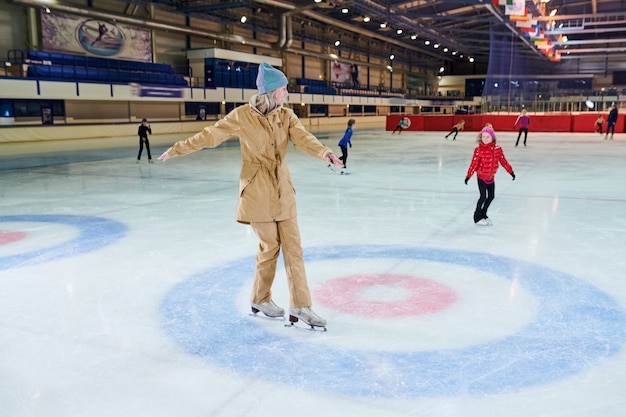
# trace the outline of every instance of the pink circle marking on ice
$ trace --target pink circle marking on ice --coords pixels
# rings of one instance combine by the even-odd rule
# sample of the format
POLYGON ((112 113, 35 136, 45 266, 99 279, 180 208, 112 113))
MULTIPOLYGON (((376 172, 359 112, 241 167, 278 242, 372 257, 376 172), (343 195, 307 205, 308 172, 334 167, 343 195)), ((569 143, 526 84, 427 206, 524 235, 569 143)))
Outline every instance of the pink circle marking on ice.
POLYGON ((0 230, 0 245, 2 245, 10 243, 15 242, 24 238, 27 236, 27 233, 23 232, 8 231, 4 230, 0 230))
POLYGON ((456 293, 448 287, 432 280, 410 276, 391 274, 361 274, 339 278, 326 282, 315 290, 315 295, 318 302, 324 306, 347 314, 379 318, 391 318, 412 316, 432 313, 445 309, 457 301, 456 293))

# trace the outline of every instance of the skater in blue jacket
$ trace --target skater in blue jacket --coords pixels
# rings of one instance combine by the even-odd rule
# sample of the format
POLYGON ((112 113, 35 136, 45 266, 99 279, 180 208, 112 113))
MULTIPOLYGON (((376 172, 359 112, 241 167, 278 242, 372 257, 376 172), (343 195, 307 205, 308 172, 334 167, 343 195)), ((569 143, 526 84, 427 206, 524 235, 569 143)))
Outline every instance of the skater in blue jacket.
POLYGON ((346 163, 347 163, 348 153, 348 145, 351 149, 352 146, 351 139, 353 132, 352 126, 356 123, 354 119, 350 119, 347 124, 347 128, 342 139, 337 143, 343 153, 339 159, 343 162, 344 166, 341 171, 341 174, 349 174, 346 163))

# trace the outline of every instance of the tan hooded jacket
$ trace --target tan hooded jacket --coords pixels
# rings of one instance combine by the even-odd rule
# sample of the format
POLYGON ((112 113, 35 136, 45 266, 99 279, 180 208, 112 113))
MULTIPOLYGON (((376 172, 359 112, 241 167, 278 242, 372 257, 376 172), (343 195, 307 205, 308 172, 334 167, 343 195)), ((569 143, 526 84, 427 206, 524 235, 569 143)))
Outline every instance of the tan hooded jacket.
POLYGON ((240 175, 239 197, 236 220, 241 223, 281 221, 296 217, 295 190, 290 172, 285 161, 289 140, 299 149, 309 155, 322 160, 332 151, 306 130, 292 110, 284 107, 275 110, 264 116, 249 103, 235 109, 212 126, 207 127, 197 134, 183 141, 176 143, 166 151, 170 157, 185 155, 203 148, 213 148, 233 137, 239 137, 242 160, 242 167, 240 175))

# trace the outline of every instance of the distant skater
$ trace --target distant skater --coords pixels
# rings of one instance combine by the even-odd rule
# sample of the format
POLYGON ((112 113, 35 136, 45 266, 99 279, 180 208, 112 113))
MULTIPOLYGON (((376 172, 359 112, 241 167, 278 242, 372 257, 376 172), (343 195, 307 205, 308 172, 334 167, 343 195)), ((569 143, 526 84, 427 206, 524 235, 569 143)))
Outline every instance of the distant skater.
POLYGON ((618 117, 618 112, 616 104, 613 104, 609 113, 607 123, 607 128, 605 138, 606 141, 608 139, 609 131, 611 131, 611 135, 610 139, 613 140, 613 136, 615 131, 615 127, 618 117))
POLYGON ((142 124, 138 127, 139 145, 139 149, 137 159, 137 163, 141 162, 140 161, 144 145, 145 144, 146 149, 148 157, 148 162, 153 163, 151 155, 150 147, 149 143, 148 134, 152 134, 151 127, 148 123, 146 118, 142 119, 142 124))
POLYGON ((456 140, 457 135, 460 130, 464 130, 464 126, 465 122, 464 120, 460 120, 459 123, 455 124, 452 129, 445 137, 447 139, 450 135, 454 133, 453 139, 451 140, 456 140))
POLYGON ((341 174, 349 174, 349 171, 347 170, 348 146, 351 148, 352 146, 351 139, 353 132, 353 127, 355 123, 355 119, 350 119, 347 124, 347 128, 342 138, 338 143, 342 153, 341 157, 339 159, 343 162, 344 166, 341 171, 341 174))
POLYGON ((521 113, 516 120, 514 124, 514 129, 519 123, 519 131, 517 139, 515 146, 517 147, 522 133, 524 133, 524 139, 523 143, 525 147, 526 145, 528 132, 528 128, 530 123, 530 117, 526 113, 526 109, 523 109, 521 113))
POLYGON ((475 224, 483 226, 490 226, 493 224, 487 215, 488 209, 495 196, 495 175, 500 165, 502 165, 515 181, 515 175, 513 169, 505 157, 502 148, 496 144, 495 132, 490 127, 485 127, 480 132, 478 138, 479 145, 475 148, 471 162, 464 181, 466 185, 473 174, 476 173, 477 177, 477 182, 480 196, 477 202, 474 214, 474 220, 475 224))
POLYGON ((595 132, 598 133, 602 134, 603 132, 603 125, 605 120, 604 119, 602 115, 599 115, 597 120, 596 120, 594 124, 595 132))

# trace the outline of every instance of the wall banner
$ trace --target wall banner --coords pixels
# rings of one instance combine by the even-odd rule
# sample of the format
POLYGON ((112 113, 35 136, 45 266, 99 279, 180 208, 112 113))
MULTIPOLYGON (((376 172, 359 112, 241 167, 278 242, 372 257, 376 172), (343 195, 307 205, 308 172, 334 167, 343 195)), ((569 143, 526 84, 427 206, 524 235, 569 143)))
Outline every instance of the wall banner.
POLYGON ((354 87, 358 87, 360 84, 359 66, 355 64, 344 63, 340 63, 335 61, 336 62, 331 62, 331 82, 335 83, 351 85, 354 87))
POLYGON ((112 21, 72 15, 55 12, 46 13, 43 9, 41 12, 42 42, 44 50, 48 52, 58 52, 146 62, 152 62, 152 50, 150 30, 118 23, 112 21))

